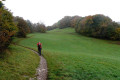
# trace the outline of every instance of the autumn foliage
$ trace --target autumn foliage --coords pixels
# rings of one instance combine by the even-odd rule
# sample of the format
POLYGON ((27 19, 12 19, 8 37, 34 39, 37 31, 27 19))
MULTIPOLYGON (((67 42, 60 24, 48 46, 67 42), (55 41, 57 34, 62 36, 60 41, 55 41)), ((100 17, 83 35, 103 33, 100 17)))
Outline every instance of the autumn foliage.
POLYGON ((46 28, 44 24, 42 23, 36 23, 38 24, 34 24, 36 25, 35 28, 35 32, 45 33, 46 32, 46 28))
POLYGON ((10 44, 12 40, 12 38, 17 31, 17 28, 13 21, 13 17, 11 12, 6 9, 5 8, 0 0, 0 52, 4 51, 10 44))
POLYGON ((112 21, 109 17, 99 14, 98 15, 88 16, 84 18, 80 21, 78 25, 76 25, 75 29, 77 33, 83 34, 84 35, 93 37, 98 38, 107 39, 116 40, 120 40, 120 25, 115 22, 112 21))
POLYGON ((21 17, 17 17, 19 16, 15 17, 14 16, 14 21, 16 24, 18 28, 18 31, 16 35, 18 37, 24 37, 25 38, 27 33, 31 32, 30 31, 30 29, 26 21, 21 17))
POLYGON ((120 24, 117 23, 113 21, 108 17, 101 14, 97 14, 97 15, 82 17, 78 16, 71 16, 73 17, 69 16, 66 16, 60 20, 56 23, 46 29, 51 30, 57 28, 63 29, 64 28, 70 27, 75 28, 75 31, 80 34, 87 36, 98 38, 106 39, 115 40, 120 40, 120 24))
POLYGON ((51 30, 58 28, 59 28, 58 23, 55 23, 51 26, 47 26, 47 29, 48 31, 51 30))

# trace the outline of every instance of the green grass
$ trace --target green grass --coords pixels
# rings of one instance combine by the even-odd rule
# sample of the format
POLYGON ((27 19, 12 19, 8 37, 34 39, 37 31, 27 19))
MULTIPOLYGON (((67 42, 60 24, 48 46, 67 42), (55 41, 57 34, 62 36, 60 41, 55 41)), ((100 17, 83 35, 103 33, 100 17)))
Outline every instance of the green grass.
POLYGON ((22 40, 19 44, 23 45, 27 47, 33 48, 33 49, 37 50, 37 46, 36 45, 38 41, 42 42, 43 46, 43 51, 44 55, 47 60, 48 64, 48 68, 49 72, 48 79, 51 80, 120 80, 120 46, 115 44, 111 44, 109 43, 110 41, 105 40, 101 40, 93 38, 83 36, 76 33, 75 33, 74 29, 68 28, 64 29, 58 29, 50 31, 44 34, 40 33, 28 34, 29 38, 22 40))
POLYGON ((30 76, 31 78, 35 77, 36 69, 38 67, 39 63, 39 59, 38 55, 29 50, 19 46, 12 45, 8 48, 10 49, 6 51, 6 53, 0 55, 0 80, 29 80, 30 76))

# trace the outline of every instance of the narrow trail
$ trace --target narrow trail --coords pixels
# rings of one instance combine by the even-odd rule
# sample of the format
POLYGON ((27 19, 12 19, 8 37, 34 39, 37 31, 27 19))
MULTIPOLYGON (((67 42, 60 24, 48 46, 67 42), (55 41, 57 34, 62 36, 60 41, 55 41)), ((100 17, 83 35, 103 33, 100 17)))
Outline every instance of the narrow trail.
MULTIPOLYGON (((31 78, 28 80, 37 80, 35 79, 40 80, 47 80, 48 71, 47 64, 47 63, 44 57, 42 56, 40 56, 40 63, 37 69, 36 70, 36 75, 35 73, 36 77, 35 78, 31 78)), ((28 49, 39 55, 40 54, 36 51, 32 49, 21 45, 15 44, 13 45, 17 45, 28 49)))
MULTIPOLYGON (((40 56, 40 60, 41 58, 40 63, 40 64, 38 68, 37 69, 37 74, 36 72, 37 78, 37 80, 47 80, 47 71, 48 73, 47 68, 47 63, 44 57, 42 56, 40 56)), ((29 49, 34 52, 34 53, 39 54, 39 53, 29 48, 27 49, 29 49)), ((34 79, 29 79, 32 80, 34 79)))

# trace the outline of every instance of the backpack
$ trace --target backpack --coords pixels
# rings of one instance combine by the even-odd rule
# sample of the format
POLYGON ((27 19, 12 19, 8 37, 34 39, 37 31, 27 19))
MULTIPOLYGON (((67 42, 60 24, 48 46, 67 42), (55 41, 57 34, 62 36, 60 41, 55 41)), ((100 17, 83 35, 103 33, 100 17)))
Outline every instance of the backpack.
POLYGON ((38 48, 41 48, 41 44, 38 44, 38 48))

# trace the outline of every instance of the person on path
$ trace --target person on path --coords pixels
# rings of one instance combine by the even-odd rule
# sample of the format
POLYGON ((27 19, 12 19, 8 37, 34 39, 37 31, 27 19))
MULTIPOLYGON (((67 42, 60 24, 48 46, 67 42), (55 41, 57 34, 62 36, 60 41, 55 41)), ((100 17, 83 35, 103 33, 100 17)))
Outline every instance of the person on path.
POLYGON ((39 55, 41 56, 42 45, 39 41, 37 44, 39 55))

